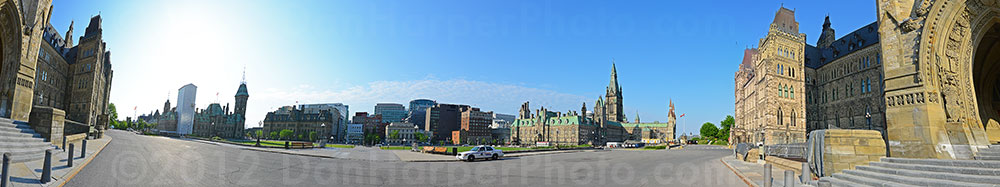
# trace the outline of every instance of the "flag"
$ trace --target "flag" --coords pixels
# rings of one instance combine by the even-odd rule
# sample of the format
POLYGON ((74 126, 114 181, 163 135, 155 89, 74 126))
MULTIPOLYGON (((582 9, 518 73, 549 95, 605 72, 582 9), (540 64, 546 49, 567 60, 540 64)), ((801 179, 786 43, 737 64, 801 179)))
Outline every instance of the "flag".
POLYGON ((687 114, 683 114, 678 117, 683 117, 687 114))
POLYGON ((133 110, 137 110, 137 106, 135 106, 133 110))

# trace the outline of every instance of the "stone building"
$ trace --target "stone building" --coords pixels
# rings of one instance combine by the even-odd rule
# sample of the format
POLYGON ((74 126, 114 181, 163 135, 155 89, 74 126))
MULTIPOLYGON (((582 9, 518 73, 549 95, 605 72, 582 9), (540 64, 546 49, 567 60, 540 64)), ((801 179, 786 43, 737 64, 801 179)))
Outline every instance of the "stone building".
POLYGON ((267 135, 277 131, 279 135, 281 130, 290 130, 294 133, 288 139, 304 141, 327 140, 331 138, 332 129, 342 121, 339 111, 331 110, 322 110, 314 112, 307 112, 297 106, 284 106, 272 112, 268 112, 263 123, 264 131, 267 135), (309 137, 314 133, 316 137, 309 137))
POLYGON ((341 103, 326 103, 322 104, 303 104, 298 106, 307 113, 314 113, 322 111, 322 110, 337 111, 342 118, 340 122, 333 127, 331 133, 330 132, 331 139, 334 139, 338 141, 342 140, 348 135, 346 135, 348 120, 349 112, 348 114, 349 106, 341 103))
POLYGON ((0 17, 0 56, 0 117, 21 121, 28 121, 34 98, 33 92, 36 79, 36 69, 37 59, 41 50, 45 25, 47 24, 52 12, 51 0, 22 0, 18 1, 0 1, 0 13, 6 16, 0 17))
POLYGON ((782 7, 776 13, 774 19, 770 25, 768 34, 759 40, 759 49, 746 49, 744 60, 737 72, 736 94, 737 116, 745 118, 742 124, 738 124, 737 136, 733 137, 734 141, 759 142, 766 144, 775 144, 805 142, 806 125, 804 88, 806 75, 805 68, 802 62, 805 57, 801 52, 805 47, 805 34, 799 32, 798 23, 795 19, 794 11, 782 7))
MULTIPOLYGON (((736 125, 733 131, 734 142, 762 142, 766 144, 780 143, 781 126, 799 126, 804 109, 807 130, 834 128, 853 129, 870 129, 882 131, 887 142, 890 157, 968 159, 991 143, 1000 143, 1000 128, 996 121, 1000 118, 1000 90, 998 84, 1000 66, 994 65, 998 48, 991 47, 1000 42, 996 23, 1000 23, 1000 5, 993 1, 974 0, 960 1, 900 1, 878 0, 878 20, 838 39, 834 39, 834 31, 828 17, 816 46, 807 45, 802 39, 795 42, 769 42, 783 38, 804 38, 803 34, 795 32, 775 32, 776 28, 790 31, 788 23, 794 22, 794 12, 783 8, 779 11, 767 37, 761 40, 760 49, 748 49, 736 75, 736 125), (797 80, 797 72, 802 72, 804 85, 790 81, 789 75, 797 80), (790 97, 797 103, 805 102, 804 106, 786 107, 790 97), (787 57, 793 60, 773 63, 776 56, 787 57), (777 102, 787 103, 780 109, 767 106, 777 102), (776 48, 772 43, 789 43, 776 48), (785 113, 789 109, 796 109, 795 113, 785 113), (775 82, 773 77, 786 77, 775 82)), ((797 130, 786 137, 795 141, 806 132, 797 130)))
POLYGON ((417 135, 418 133, 425 135, 431 134, 412 124, 403 122, 394 122, 386 127, 386 132, 384 135, 385 139, 385 143, 389 144, 400 145, 409 145, 412 143, 419 142, 417 135), (395 133, 395 136, 392 135, 395 133))
POLYGON ((370 135, 376 135, 381 138, 385 138, 384 136, 387 126, 391 123, 385 123, 382 119, 382 115, 370 115, 366 112, 357 112, 352 118, 352 123, 362 124, 363 130, 365 136, 370 135))
POLYGON ((48 21, 43 25, 38 25, 41 29, 41 37, 44 43, 39 45, 32 72, 34 78, 32 87, 33 99, 30 105, 44 107, 52 107, 56 109, 65 111, 65 119, 74 124, 82 124, 93 128, 99 132, 108 125, 108 117, 107 108, 113 72, 110 57, 111 53, 107 49, 107 45, 104 41, 102 35, 101 16, 99 15, 91 18, 83 36, 79 40, 80 44, 74 44, 72 22, 65 36, 65 40, 48 21))
POLYGON ((176 135, 192 135, 204 137, 215 137, 240 139, 245 137, 246 106, 249 98, 249 96, 245 80, 241 82, 234 97, 235 105, 231 110, 229 104, 223 106, 218 103, 212 103, 205 109, 198 109, 193 107, 194 103, 192 98, 188 98, 182 95, 193 96, 194 84, 189 84, 179 89, 179 93, 189 93, 187 94, 178 94, 178 100, 183 100, 188 99, 190 104, 182 104, 183 102, 178 102, 178 107, 188 106, 192 106, 191 123, 190 127, 185 127, 180 121, 184 118, 184 114, 178 111, 177 107, 172 107, 169 99, 165 101, 162 114, 159 110, 137 117, 146 121, 151 124, 155 124, 155 130, 161 134, 176 135))
POLYGON ((623 113, 622 90, 617 79, 616 66, 613 64, 610 82, 605 95, 597 99, 592 113, 588 113, 585 102, 579 111, 570 111, 565 113, 549 111, 543 107, 533 115, 528 102, 522 104, 518 118, 511 123, 510 132, 510 142, 517 144, 533 144, 537 142, 546 142, 557 145, 578 145, 582 144, 603 145, 608 142, 641 141, 657 143, 664 143, 674 140, 676 129, 676 117, 673 110, 674 105, 671 101, 667 123, 654 122, 650 123, 641 123, 637 117, 634 123, 627 122, 623 113))

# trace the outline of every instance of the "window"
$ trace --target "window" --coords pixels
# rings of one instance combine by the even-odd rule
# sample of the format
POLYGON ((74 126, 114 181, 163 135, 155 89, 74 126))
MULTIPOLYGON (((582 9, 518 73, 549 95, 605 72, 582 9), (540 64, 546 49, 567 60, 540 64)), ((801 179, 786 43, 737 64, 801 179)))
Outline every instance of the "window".
POLYGON ((790 97, 794 99, 794 95, 795 97, 794 92, 794 87, 790 87, 790 91, 789 89, 790 93, 790 97))

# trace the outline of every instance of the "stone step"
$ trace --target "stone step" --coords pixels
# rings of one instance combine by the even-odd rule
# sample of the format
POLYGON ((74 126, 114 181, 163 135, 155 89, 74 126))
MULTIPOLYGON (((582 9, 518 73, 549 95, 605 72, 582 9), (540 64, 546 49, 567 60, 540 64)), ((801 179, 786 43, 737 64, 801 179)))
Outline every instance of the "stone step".
POLYGON ((913 185, 910 185, 893 182, 860 176, 848 173, 843 172, 839 173, 836 173, 831 176, 834 178, 859 184, 862 184, 862 186, 869 186, 892 187, 913 187, 913 185))
POLYGON ((877 180, 892 182, 903 184, 919 186, 983 186, 983 184, 971 183, 947 180, 926 178, 922 178, 912 177, 882 173, 868 171, 856 170, 844 170, 843 173, 852 175, 865 177, 877 180))
POLYGON ((966 167, 979 168, 984 168, 991 169, 1000 168, 1000 161, 980 160, 956 160, 934 159, 922 159, 902 158, 888 157, 880 158, 882 162, 896 163, 911 164, 931 165, 938 166, 966 167))
POLYGON ((987 146, 991 149, 1000 149, 1000 144, 996 144, 992 145, 987 146))
POLYGON ((40 137, 26 136, 0 136, 0 141, 5 142, 16 142, 20 143, 29 142, 45 142, 45 139, 44 139, 40 137))
MULTIPOLYGON (((870 185, 866 185, 849 181, 836 178, 832 177, 824 177, 819 180, 820 181, 829 181, 831 184, 831 186, 838 187, 851 187, 864 186, 868 186, 870 185)), ((815 186, 819 186, 817 185, 812 185, 815 186)))
POLYGON ((976 155, 989 156, 1000 156, 1000 152, 993 152, 981 151, 975 154, 978 154, 976 155))
POLYGON ((991 176, 1000 177, 1000 169, 974 168, 961 167, 943 166, 926 165, 914 164, 890 163, 886 162, 871 162, 870 165, 873 166, 877 166, 887 168, 906 170, 913 170, 935 172, 962 174, 976 175, 991 176))
POLYGON ((4 142, 0 142, 0 148, 47 148, 53 146, 52 144, 45 142, 12 142, 2 141, 4 142))
POLYGON ((14 132, 8 131, 0 131, 0 137, 38 137, 40 138, 41 136, 37 134, 31 133, 14 132))
POLYGON ((857 170, 864 171, 868 171, 892 175, 913 177, 918 178, 924 178, 946 180, 960 182, 994 184, 1000 184, 1000 177, 992 176, 974 175, 938 172, 912 170, 888 168, 876 166, 864 165, 855 167, 857 170))
POLYGON ((34 129, 27 126, 23 126, 25 127, 0 127, 0 131, 16 132, 31 133, 35 133, 34 129))
POLYGON ((44 151, 48 148, 36 149, 20 149, 0 148, 0 154, 5 153, 11 153, 12 157, 12 162, 22 162, 35 160, 40 159, 44 157, 44 151))
POLYGON ((1000 161, 1000 156, 992 156, 985 155, 981 156, 975 156, 976 161, 977 160, 988 161, 1000 161))

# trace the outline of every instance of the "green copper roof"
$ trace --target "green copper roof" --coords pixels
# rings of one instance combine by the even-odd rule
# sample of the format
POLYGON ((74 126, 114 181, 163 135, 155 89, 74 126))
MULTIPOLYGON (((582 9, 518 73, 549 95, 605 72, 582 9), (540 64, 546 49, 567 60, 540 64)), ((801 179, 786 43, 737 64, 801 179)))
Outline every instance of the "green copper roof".
POLYGON ((249 96, 245 82, 244 84, 241 84, 237 91, 236 96, 249 96))

